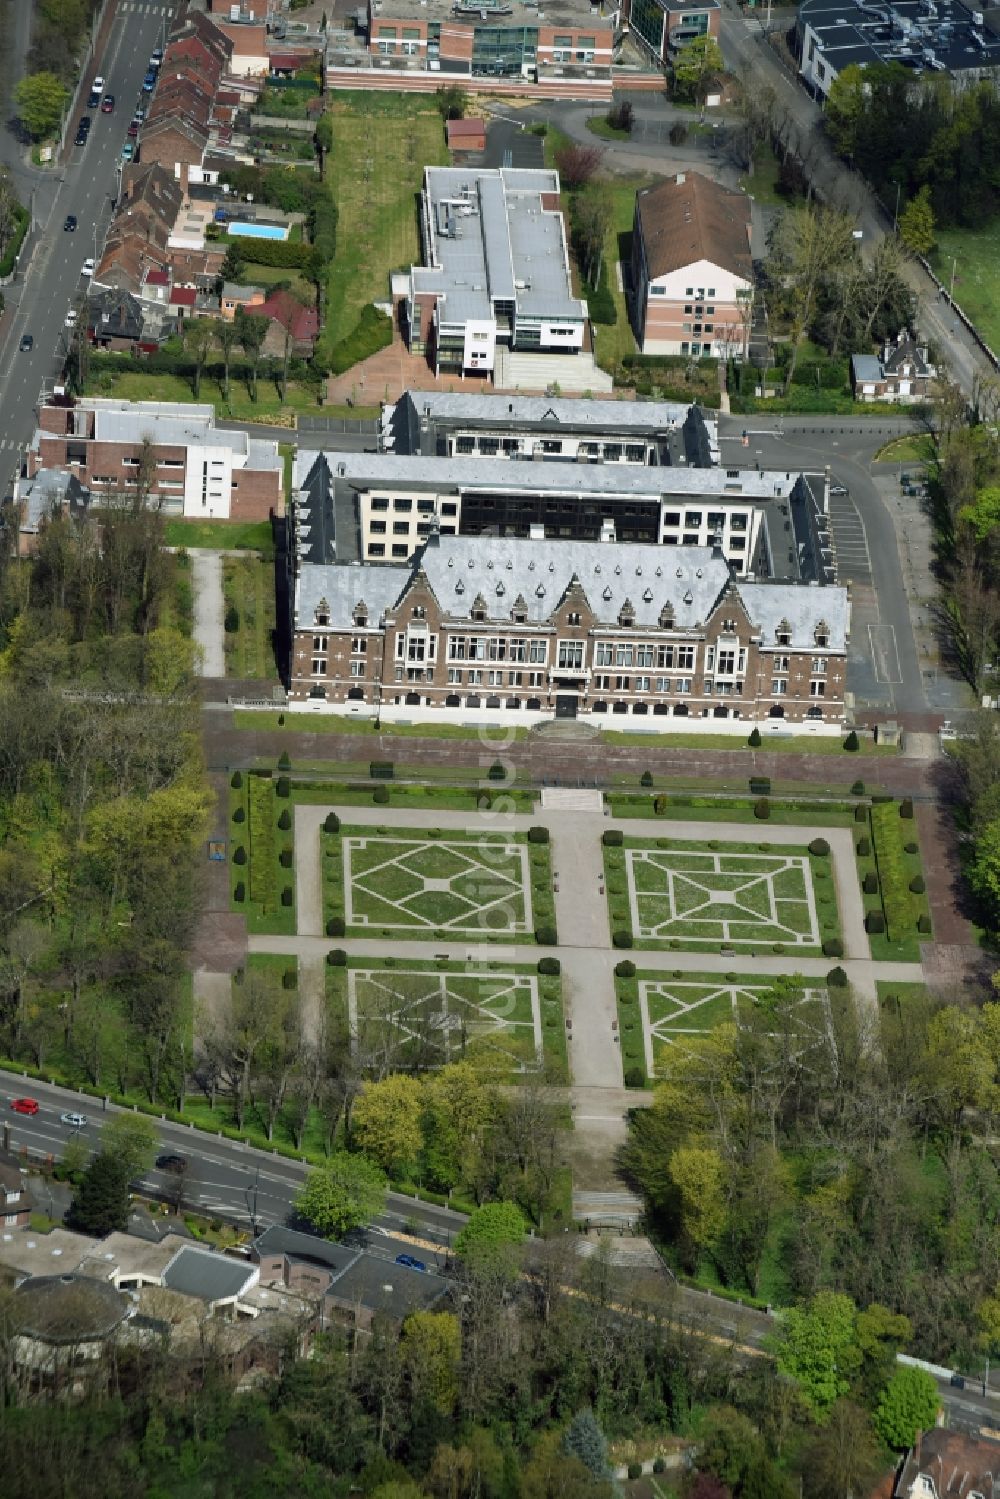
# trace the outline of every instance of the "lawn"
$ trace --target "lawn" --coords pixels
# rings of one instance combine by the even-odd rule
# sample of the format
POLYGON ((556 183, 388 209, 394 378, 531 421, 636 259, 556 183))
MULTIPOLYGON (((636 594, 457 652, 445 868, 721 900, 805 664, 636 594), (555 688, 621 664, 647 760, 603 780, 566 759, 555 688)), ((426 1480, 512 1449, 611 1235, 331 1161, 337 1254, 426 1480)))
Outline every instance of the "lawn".
POLYGON ((618 141, 631 139, 631 131, 611 126, 605 115, 596 115, 588 118, 586 122, 587 129, 593 134, 603 140, 618 141))
POLYGON ((338 833, 321 832, 321 862, 325 921, 343 923, 348 935, 425 940, 475 936, 488 942, 516 935, 531 942, 535 928, 555 925, 550 854, 547 845, 528 845, 525 835, 496 833, 491 830, 446 835, 437 829, 407 829, 405 834, 393 834, 388 827, 341 827, 338 833))
POLYGON ((765 834, 767 821, 781 825, 802 825, 804 835, 808 829, 821 826, 846 826, 852 823, 852 812, 834 803, 805 803, 798 801, 784 804, 770 800, 770 816, 766 821, 756 818, 754 810, 755 800, 721 796, 667 796, 663 813, 654 812, 654 802, 660 799, 652 795, 618 794, 611 793, 605 798, 615 818, 650 818, 662 815, 665 819, 754 824, 765 834))
MULTIPOLYGON (((377 728, 374 720, 345 714, 307 714, 303 712, 290 721, 293 727, 300 727, 312 733, 353 734, 364 736, 414 737, 436 739, 480 739, 483 734, 483 726, 455 723, 432 724, 380 722, 377 728)), ((235 716, 236 727, 250 729, 273 729, 279 727, 279 716, 290 722, 288 715, 264 710, 238 710, 235 716)), ((521 727, 514 729, 503 728, 503 744, 525 740, 528 733, 527 729, 521 727)))
POLYGON ((227 621, 238 623, 235 630, 226 629, 224 638, 226 674, 238 678, 279 679, 273 642, 275 618, 274 564, 256 557, 225 558, 223 562, 223 584, 227 621))
POLYGON ((270 521, 254 522, 194 520, 174 518, 165 522, 165 539, 168 546, 187 549, 198 548, 217 550, 241 550, 258 551, 269 557, 273 556, 273 539, 270 521))
POLYGON ((230 834, 229 853, 232 910, 245 914, 250 933, 295 934, 293 834, 289 799, 276 796, 277 783, 268 776, 236 772, 240 784, 231 787, 229 795, 230 834), (289 826, 283 829, 279 823, 288 821, 289 826))
POLYGON ((608 274, 608 282, 618 315, 615 325, 594 325, 595 356, 602 367, 611 368, 624 356, 637 353, 637 347, 630 323, 625 295, 619 287, 616 263, 620 262, 626 277, 631 255, 631 240, 635 208, 635 195, 638 190, 649 185, 654 179, 645 174, 611 178, 606 184, 612 199, 613 215, 605 246, 608 274))
POLYGON ((767 143, 759 147, 754 159, 754 170, 752 174, 744 175, 740 180, 740 187, 755 199, 757 203, 769 207, 789 207, 788 199, 779 192, 778 187, 780 172, 780 164, 772 148, 767 143))
MULTIPOLYGON (((734 751, 751 748, 743 736, 704 733, 659 732, 655 729, 643 732, 602 730, 602 741, 625 745, 654 745, 659 748, 698 748, 734 751)), ((763 738, 758 750, 762 753, 781 752, 836 755, 844 752, 842 739, 838 736, 784 735, 763 738)), ((896 746, 880 745, 871 740, 859 738, 859 750, 854 753, 868 755, 894 755, 899 752, 896 746)))
POLYGON ((954 299, 974 322, 985 341, 995 349, 1000 347, 1000 221, 996 221, 981 230, 946 228, 937 230, 937 247, 930 260, 940 280, 947 286, 951 285, 953 265, 955 270, 954 299))
MULTIPOLYGON (((221 362, 210 361, 203 374, 198 402, 214 405, 217 417, 294 427, 297 411, 317 411, 317 387, 289 381, 286 400, 282 400, 274 381, 261 375, 258 384, 258 401, 253 402, 244 383, 234 377, 231 381, 229 401, 224 400, 221 362)), ((182 376, 139 369, 121 372, 100 371, 99 356, 95 356, 86 394, 93 396, 110 396, 131 401, 194 402, 192 381, 182 376)))
POLYGON ((855 845, 858 876, 862 885, 864 912, 884 913, 882 882, 893 877, 908 901, 914 928, 897 936, 885 932, 868 934, 872 959, 886 961, 919 961, 921 943, 932 941, 931 934, 920 934, 916 928, 916 921, 923 916, 930 917, 930 907, 926 893, 910 892, 907 887, 912 879, 923 878, 917 830, 915 819, 900 819, 899 830, 902 842, 898 873, 893 874, 887 866, 880 869, 876 855, 878 851, 872 833, 870 817, 863 823, 857 824, 855 845), (879 887, 871 893, 865 892, 863 883, 866 877, 875 879, 879 887))
POLYGON ((432 100, 419 96, 337 93, 332 101, 334 143, 327 171, 327 184, 338 210, 337 253, 329 269, 324 327, 316 350, 319 357, 328 357, 333 346, 353 330, 365 305, 389 296, 389 276, 393 270, 408 269, 420 256, 416 202, 426 165, 445 165, 448 161, 442 120, 432 100))
POLYGON ((736 951, 817 952, 823 940, 839 938, 839 918, 829 856, 815 856, 801 848, 757 844, 684 842, 666 839, 630 839, 624 847, 605 847, 604 856, 612 931, 630 931, 637 946, 648 948, 730 947, 736 951))
POLYGON ((926 433, 920 433, 894 439, 883 446, 875 455, 874 461, 896 464, 907 463, 921 465, 933 462, 936 457, 936 447, 933 437, 926 433))

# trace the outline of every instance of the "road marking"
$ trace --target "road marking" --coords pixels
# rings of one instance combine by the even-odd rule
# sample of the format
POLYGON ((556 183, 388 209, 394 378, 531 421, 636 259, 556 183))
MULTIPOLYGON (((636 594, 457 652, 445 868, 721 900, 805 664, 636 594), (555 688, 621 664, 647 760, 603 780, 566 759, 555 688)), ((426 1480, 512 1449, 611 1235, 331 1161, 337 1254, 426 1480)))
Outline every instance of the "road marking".
POLYGON ((877 682, 886 685, 898 685, 902 682, 894 627, 886 624, 868 624, 868 631, 877 682))

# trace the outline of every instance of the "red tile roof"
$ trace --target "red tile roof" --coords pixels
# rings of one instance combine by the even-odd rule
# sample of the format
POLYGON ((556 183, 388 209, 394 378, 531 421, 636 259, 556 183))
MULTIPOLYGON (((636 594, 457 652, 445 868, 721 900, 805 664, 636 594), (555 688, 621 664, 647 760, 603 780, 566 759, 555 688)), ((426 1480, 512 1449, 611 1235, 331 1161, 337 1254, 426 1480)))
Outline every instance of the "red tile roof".
POLYGON ((447 131, 449 143, 456 139, 473 138, 479 138, 485 135, 485 120, 480 118, 465 118, 447 121, 447 131))
POLYGON ((165 286, 169 285, 170 281, 169 275, 165 271, 151 270, 146 277, 146 284, 165 286))
POLYGON ((306 57, 300 54, 280 53, 272 53, 269 57, 269 65, 272 70, 286 70, 295 71, 306 61, 306 57))
POLYGON ((182 287, 175 287, 171 293, 170 302, 173 305, 192 306, 195 304, 197 292, 195 288, 182 287))
POLYGON ((279 290, 271 294, 262 305, 261 312, 269 318, 278 322, 290 332, 295 340, 300 341, 313 340, 317 337, 319 329, 318 315, 315 308, 302 305, 289 291, 279 290))

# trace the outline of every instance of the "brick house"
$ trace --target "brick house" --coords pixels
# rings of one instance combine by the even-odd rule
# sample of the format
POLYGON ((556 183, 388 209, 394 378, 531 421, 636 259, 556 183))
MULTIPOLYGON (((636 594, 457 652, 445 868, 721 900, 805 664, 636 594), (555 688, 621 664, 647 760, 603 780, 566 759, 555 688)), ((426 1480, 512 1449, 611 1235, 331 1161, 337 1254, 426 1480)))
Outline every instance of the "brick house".
POLYGON ((732 357, 745 356, 749 339, 753 290, 750 199, 743 193, 725 188, 698 173, 681 173, 637 194, 632 242, 631 301, 634 329, 641 352, 651 354, 732 357))
POLYGON ((18 1158, 9 1150, 0 1150, 0 1224, 7 1228, 26 1226, 29 1222, 33 1204, 31 1196, 26 1186, 18 1158))
POLYGON ((849 610, 847 591, 840 587, 735 580, 719 549, 689 548, 667 555, 662 547, 629 543, 443 536, 433 531, 407 566, 310 562, 317 538, 298 534, 295 502, 289 506, 290 704, 326 705, 340 712, 430 710, 430 720, 461 710, 506 723, 578 716, 609 723, 616 717, 668 720, 743 719, 839 728, 843 721, 849 610))
POLYGON ((924 1433, 918 1433, 915 1443, 901 1465, 892 1494, 892 1499, 993 1499, 1000 1491, 1000 1443, 938 1426, 924 1433))
POLYGON ((140 303, 129 291, 111 288, 102 290, 87 299, 87 332, 92 343, 97 347, 115 352, 138 352, 143 332, 143 311, 140 303))
POLYGON ((303 304, 288 290, 278 290, 269 295, 260 309, 262 315, 271 321, 263 347, 264 354, 284 358, 286 339, 291 337, 291 352, 294 357, 308 359, 312 357, 319 330, 319 318, 315 307, 303 304))
POLYGON ((162 505, 165 513, 205 519, 262 520, 283 510, 283 464, 276 442, 216 428, 212 406, 181 403, 130 402, 111 399, 86 398, 75 402, 52 403, 39 407, 39 424, 26 455, 27 474, 33 475, 46 468, 67 470, 100 502, 101 495, 130 491, 136 483, 144 443, 150 442, 155 466, 149 485, 149 499, 162 505))
POLYGON ((191 169, 201 167, 209 139, 209 130, 193 119, 173 114, 147 120, 142 129, 141 154, 143 164, 156 163, 178 182, 185 193, 188 187, 191 169))
POLYGON ((854 354, 851 359, 851 381, 854 398, 859 401, 910 404, 930 399, 932 386, 937 377, 937 369, 929 362, 928 349, 918 344, 914 337, 904 328, 894 341, 887 340, 880 356, 854 354))
POLYGON ((238 308, 247 313, 262 308, 266 299, 266 295, 263 287, 224 282, 220 297, 220 315, 226 322, 234 322, 238 308))

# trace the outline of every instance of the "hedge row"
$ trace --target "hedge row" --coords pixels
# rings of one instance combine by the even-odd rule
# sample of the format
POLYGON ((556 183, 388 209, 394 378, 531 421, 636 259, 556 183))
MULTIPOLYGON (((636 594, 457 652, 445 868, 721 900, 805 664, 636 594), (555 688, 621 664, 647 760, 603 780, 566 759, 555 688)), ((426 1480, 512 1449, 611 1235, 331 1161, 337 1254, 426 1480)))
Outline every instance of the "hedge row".
POLYGON ((329 359, 330 372, 334 375, 342 374, 358 363, 390 345, 392 341, 392 319, 382 313, 372 304, 368 304, 363 309, 358 322, 350 333, 332 348, 329 359))
MULTIPOLYGON (((301 242, 259 239, 247 236, 237 236, 236 241, 238 257, 247 264, 256 264, 275 268, 311 270, 316 256, 313 246, 301 242)), ((230 239, 230 248, 234 241, 230 239)))
POLYGON ((30 221, 30 212, 18 204, 13 210, 16 226, 12 234, 5 252, 0 262, 0 277, 7 277, 12 273, 16 259, 24 240, 30 221))
POLYGON ((892 802, 871 807, 871 822, 875 856, 881 887, 883 908, 889 940, 901 940, 913 931, 916 919, 915 907, 909 887, 909 878, 903 844, 902 828, 898 810, 892 802))

